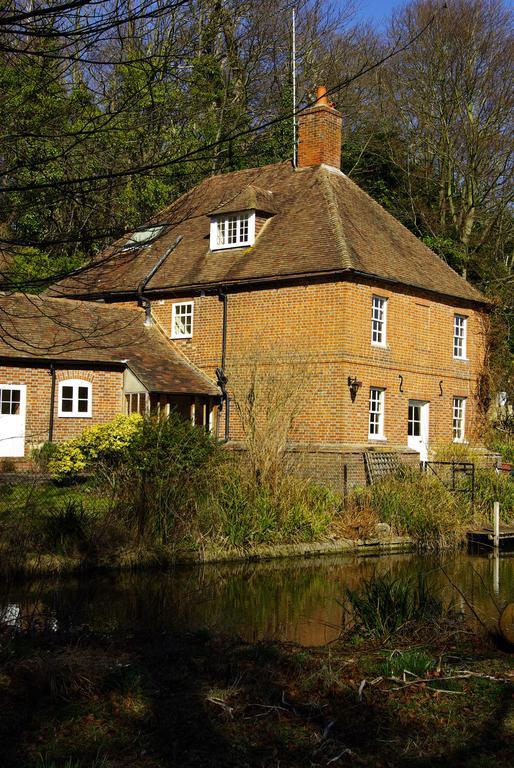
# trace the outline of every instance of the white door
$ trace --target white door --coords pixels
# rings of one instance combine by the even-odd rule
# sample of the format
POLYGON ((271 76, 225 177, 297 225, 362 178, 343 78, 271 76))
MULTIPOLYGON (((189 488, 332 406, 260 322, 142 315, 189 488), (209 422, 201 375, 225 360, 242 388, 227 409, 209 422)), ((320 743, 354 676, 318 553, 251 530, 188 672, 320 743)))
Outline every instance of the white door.
POLYGON ((420 454, 420 461, 424 462, 428 460, 429 424, 429 403, 424 401, 409 400, 408 409, 408 447, 416 451, 420 454))
POLYGON ((25 450, 25 422, 26 400, 26 385, 0 385, 0 457, 23 457, 25 450))

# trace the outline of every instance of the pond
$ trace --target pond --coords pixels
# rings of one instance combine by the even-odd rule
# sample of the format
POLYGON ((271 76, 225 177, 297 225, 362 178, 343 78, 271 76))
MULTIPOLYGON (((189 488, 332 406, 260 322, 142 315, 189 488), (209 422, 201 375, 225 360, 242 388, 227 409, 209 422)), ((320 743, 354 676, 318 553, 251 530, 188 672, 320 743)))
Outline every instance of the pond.
POLYGON ((346 587, 353 589, 374 574, 391 574, 396 577, 415 579, 423 573, 432 591, 460 612, 468 613, 470 604, 486 623, 494 624, 498 617, 498 609, 514 599, 514 557, 506 555, 497 558, 460 552, 438 556, 404 554, 376 557, 333 556, 320 558, 278 560, 261 563, 210 565, 174 569, 163 572, 93 574, 80 579, 45 580, 0 588, 0 619, 11 625, 27 626, 32 625, 63 631, 89 628, 97 632, 150 630, 155 631, 192 631, 204 628, 238 635, 247 640, 280 640, 297 642, 309 646, 322 645, 336 638, 348 617, 342 604, 346 587))

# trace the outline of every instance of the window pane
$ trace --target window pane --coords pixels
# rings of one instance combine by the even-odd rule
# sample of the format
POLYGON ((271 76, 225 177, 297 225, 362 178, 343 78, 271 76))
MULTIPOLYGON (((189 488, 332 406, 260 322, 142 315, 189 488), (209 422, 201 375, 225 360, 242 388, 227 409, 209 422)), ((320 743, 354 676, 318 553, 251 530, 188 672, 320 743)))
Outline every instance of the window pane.
POLYGON ((78 396, 79 400, 83 399, 88 400, 89 394, 89 388, 87 387, 79 387, 78 390, 78 396))
POLYGON ((227 237, 227 244, 237 244, 237 238, 238 220, 236 216, 232 216, 227 219, 228 230, 227 237))
POLYGON ((1 407, 1 414, 4 415, 9 415, 11 411, 10 408, 10 402, 5 402, 2 398, 1 407))
POLYGON ((63 400, 68 399, 72 400, 73 398, 73 387, 71 386, 63 386, 62 389, 62 396, 63 400))
POLYGON ((61 404, 61 408, 62 412, 71 413, 73 409, 73 401, 72 399, 68 399, 62 398, 61 404))
POLYGON ((249 228, 249 214, 242 214, 240 221, 240 240, 242 244, 248 242, 249 228))
POLYGON ((408 418, 408 436, 413 436, 420 437, 421 433, 421 411, 420 406, 414 405, 409 405, 408 418))
POLYGON ((217 222, 217 245, 221 245, 225 244, 225 221, 221 220, 217 222))
POLYGON ((83 413, 87 412, 88 410, 88 400, 86 399, 79 399, 78 402, 78 412, 83 413))

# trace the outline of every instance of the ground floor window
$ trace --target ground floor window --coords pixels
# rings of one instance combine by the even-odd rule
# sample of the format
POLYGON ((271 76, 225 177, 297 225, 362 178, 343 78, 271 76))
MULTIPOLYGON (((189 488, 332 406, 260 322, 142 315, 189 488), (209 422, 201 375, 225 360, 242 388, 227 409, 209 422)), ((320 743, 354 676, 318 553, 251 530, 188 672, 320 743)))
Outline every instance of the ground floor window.
POLYGON ((92 386, 90 382, 77 379, 70 379, 59 382, 58 399, 58 413, 59 417, 91 417, 92 413, 92 386))
POLYGON ((453 442, 463 442, 465 433, 465 412, 466 398, 460 397, 453 397, 453 442))
POLYGON ((384 411, 385 389, 372 387, 370 389, 369 414, 369 439, 380 439, 384 437, 384 411))
POLYGON ((148 392, 139 392, 137 393, 128 393, 125 395, 126 403, 126 413, 129 414, 138 413, 142 415, 148 412, 150 404, 148 392))

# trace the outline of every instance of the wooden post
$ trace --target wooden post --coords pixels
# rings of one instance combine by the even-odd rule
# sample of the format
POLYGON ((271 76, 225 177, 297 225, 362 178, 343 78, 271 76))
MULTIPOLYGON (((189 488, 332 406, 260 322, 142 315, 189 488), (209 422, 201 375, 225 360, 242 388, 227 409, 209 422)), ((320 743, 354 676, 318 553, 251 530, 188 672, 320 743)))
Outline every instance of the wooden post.
POLYGON ((500 561, 499 550, 495 549, 493 556, 493 590, 496 596, 499 596, 500 590, 500 561))
POLYGON ((493 524, 494 528, 493 545, 494 549, 499 549, 500 541, 500 505, 497 500, 494 504, 494 519, 493 524))

